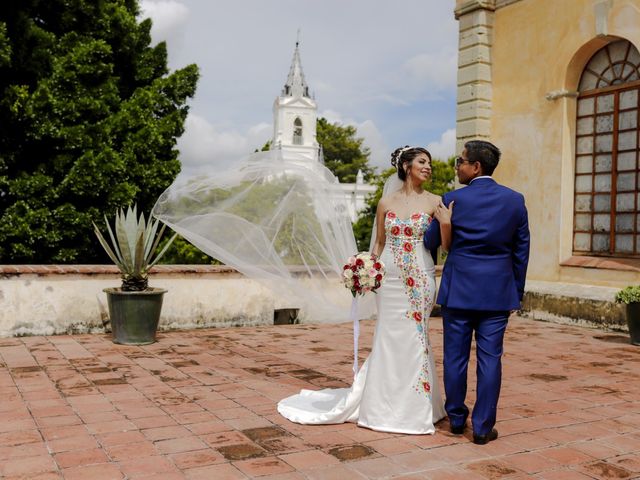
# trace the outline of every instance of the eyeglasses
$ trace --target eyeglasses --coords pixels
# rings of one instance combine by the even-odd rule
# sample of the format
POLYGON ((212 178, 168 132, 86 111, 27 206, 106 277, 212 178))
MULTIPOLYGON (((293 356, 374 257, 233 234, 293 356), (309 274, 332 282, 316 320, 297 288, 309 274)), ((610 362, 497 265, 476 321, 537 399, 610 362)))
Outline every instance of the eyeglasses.
POLYGON ((455 158, 455 167, 458 168, 465 162, 470 164, 475 163, 476 163, 476 161, 472 161, 467 159, 465 159, 460 156, 459 156, 455 158))

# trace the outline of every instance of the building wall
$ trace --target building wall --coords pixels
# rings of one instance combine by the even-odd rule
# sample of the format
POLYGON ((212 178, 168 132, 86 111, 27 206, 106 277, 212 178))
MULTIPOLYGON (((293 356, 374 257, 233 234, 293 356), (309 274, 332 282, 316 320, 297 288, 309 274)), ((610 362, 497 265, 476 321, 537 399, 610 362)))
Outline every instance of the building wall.
POLYGON ((502 149, 503 157, 495 175, 496 180, 523 193, 527 202, 532 240, 528 278, 534 280, 563 281, 619 286, 640 281, 640 270, 635 262, 602 262, 572 257, 576 91, 582 69, 594 52, 621 36, 640 48, 640 0, 523 0, 512 2, 473 1, 458 0, 457 13, 460 23, 460 58, 458 101, 458 143, 470 137, 487 137, 502 149), (595 269, 582 267, 588 263, 595 269))
POLYGON ((351 221, 354 222, 358 219, 359 213, 366 208, 366 201, 367 197, 376 191, 376 186, 363 183, 339 183, 335 185, 335 194, 337 199, 339 199, 346 204, 351 221))
POLYGON ((288 106, 280 110, 279 115, 279 122, 277 134, 283 145, 292 145, 293 139, 294 122, 296 118, 300 118, 303 124, 303 146, 317 148, 316 133, 316 117, 315 110, 302 106, 288 106))

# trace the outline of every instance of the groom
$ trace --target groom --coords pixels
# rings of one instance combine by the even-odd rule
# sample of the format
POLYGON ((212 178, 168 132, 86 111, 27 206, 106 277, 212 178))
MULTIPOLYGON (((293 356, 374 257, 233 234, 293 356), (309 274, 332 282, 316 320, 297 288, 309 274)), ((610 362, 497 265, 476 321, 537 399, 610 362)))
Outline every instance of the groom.
POLYGON ((456 159, 456 169, 459 182, 468 186, 445 194, 436 214, 445 229, 450 228, 450 235, 443 234, 442 240, 437 219, 425 233, 424 244, 430 251, 442 243, 448 254, 444 267, 437 302, 442 308, 444 336, 444 381, 446 397, 445 408, 449 417, 452 434, 462 434, 469 414, 465 401, 467 390, 467 373, 472 336, 475 331, 477 363, 477 398, 472 412, 473 441, 477 444, 485 444, 497 438, 499 432, 494 428, 501 383, 501 361, 504 335, 510 313, 518 309, 523 296, 529 253, 529 237, 528 218, 523 195, 496 183, 491 176, 499 161, 501 153, 497 147, 487 141, 476 140, 467 142, 461 156, 456 159))

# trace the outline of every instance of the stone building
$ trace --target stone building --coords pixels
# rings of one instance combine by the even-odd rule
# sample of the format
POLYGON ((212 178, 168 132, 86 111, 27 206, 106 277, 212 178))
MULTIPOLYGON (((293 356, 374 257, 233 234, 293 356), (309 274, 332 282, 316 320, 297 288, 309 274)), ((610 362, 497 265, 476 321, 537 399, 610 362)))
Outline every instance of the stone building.
POLYGON ((640 282, 640 185, 638 149, 638 111, 640 107, 640 0, 456 0, 455 15, 459 22, 459 56, 457 110, 457 150, 461 150, 465 141, 474 138, 488 138, 503 150, 503 158, 495 174, 497 181, 524 193, 527 202, 532 238, 528 282, 542 281, 618 288, 640 282))

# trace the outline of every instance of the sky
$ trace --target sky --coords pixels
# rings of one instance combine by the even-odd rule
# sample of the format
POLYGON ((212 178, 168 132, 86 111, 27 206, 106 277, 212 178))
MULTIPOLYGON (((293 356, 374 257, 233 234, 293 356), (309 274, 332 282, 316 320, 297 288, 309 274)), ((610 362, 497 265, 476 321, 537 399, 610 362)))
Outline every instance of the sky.
POLYGON ((201 75, 185 126, 185 132, 178 142, 183 170, 223 165, 246 156, 272 137, 273 103, 286 81, 299 30, 301 60, 306 80, 318 106, 318 114, 333 122, 356 126, 358 134, 371 150, 370 163, 380 170, 388 167, 391 152, 401 145, 427 146, 434 158, 446 158, 455 152, 455 108, 458 26, 453 14, 455 0, 141 0, 141 18, 151 17, 153 42, 167 41, 170 69, 175 70, 194 62, 199 66, 201 75))

